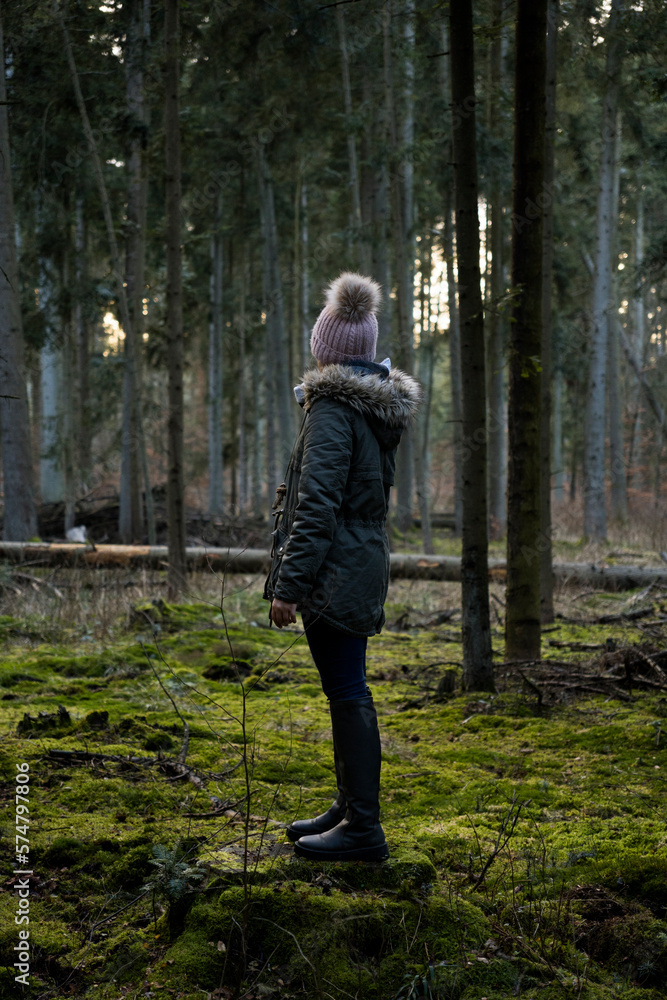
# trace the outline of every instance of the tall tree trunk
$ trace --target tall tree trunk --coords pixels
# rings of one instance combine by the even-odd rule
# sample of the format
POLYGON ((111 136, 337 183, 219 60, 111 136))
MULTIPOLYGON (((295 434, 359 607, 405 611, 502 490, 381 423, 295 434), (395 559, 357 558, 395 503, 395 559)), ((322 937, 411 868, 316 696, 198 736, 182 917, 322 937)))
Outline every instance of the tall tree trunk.
MULTIPOLYGON (((486 243, 491 249, 490 307, 488 311, 488 411, 487 419, 488 437, 489 521, 490 537, 496 539, 504 536, 506 524, 506 474, 504 344, 504 333, 499 306, 504 291, 503 240, 502 222, 503 218, 502 189, 501 179, 497 170, 491 174, 490 207, 491 238, 486 243)), ((500 115, 502 77, 501 70, 503 0, 493 0, 492 17, 493 38, 490 53, 490 94, 487 126, 498 141, 503 130, 500 115)))
MULTIPOLYGON (((449 324, 450 397, 451 405, 454 503, 454 535, 461 538, 463 513, 462 502, 462 400, 460 335, 456 288, 454 241, 454 235, 452 221, 452 208, 451 185, 447 178, 443 210, 444 220, 442 234, 443 250, 446 266, 447 297, 449 324)), ((447 103, 451 104, 451 81, 449 31, 446 20, 441 29, 441 39, 443 56, 439 63, 442 89, 447 103)), ((449 160, 453 159, 451 134, 447 146, 447 156, 449 160)), ((452 129, 454 109, 452 105, 452 120, 449 124, 452 129)))
POLYGON ((361 243, 361 206, 360 185, 355 136, 352 126, 352 103, 349 64, 346 39, 344 8, 339 4, 336 8, 339 42, 341 57, 342 77, 347 137, 350 185, 352 199, 351 212, 351 228, 355 250, 361 268, 364 269, 365 256, 361 243))
POLYGON ((130 328, 125 331, 124 350, 120 502, 119 507, 119 530, 121 541, 128 543, 142 539, 144 530, 141 497, 141 435, 139 429, 141 410, 140 355, 142 345, 143 309, 144 238, 146 207, 145 163, 146 127, 143 86, 143 70, 145 55, 144 24, 144 0, 131 0, 128 8, 129 20, 125 44, 126 102, 130 135, 130 153, 128 163, 127 228, 125 274, 128 304, 131 320, 130 328))
MULTIPOLYGON (((642 363, 645 351, 645 309, 643 289, 643 279, 639 277, 644 260, 644 198, 642 188, 641 177, 638 181, 634 247, 635 251, 634 266, 637 275, 632 303, 632 311, 634 331, 634 353, 642 363)), ((642 394, 638 384, 636 391, 635 413, 631 433, 628 462, 633 487, 639 491, 642 485, 638 459, 640 454, 642 415, 642 394)))
POLYGON ((607 537, 607 525, 605 495, 605 411, 607 354, 609 311, 611 307, 611 244, 614 221, 613 195, 617 116, 622 60, 622 49, 619 20, 624 6, 624 0, 612 0, 611 12, 607 23, 606 82, 602 126, 602 145, 597 213, 597 239, 593 296, 593 328, 591 336, 590 364, 587 403, 584 463, 584 536, 601 541, 607 537))
POLYGON ((164 113, 165 131, 166 273, 166 319, 169 354, 168 369, 169 384, 167 506, 169 561, 168 583, 170 599, 174 601, 183 590, 185 583, 185 518, 183 450, 183 335, 182 300, 181 227, 181 163, 179 109, 180 30, 179 23, 179 0, 165 0, 165 109, 164 113))
MULTIPOLYGON (((387 3, 384 8, 384 66, 385 108, 388 144, 392 165, 390 182, 392 197, 392 222, 396 267, 396 292, 398 312, 398 335, 395 342, 395 359, 397 367, 410 373, 413 366, 413 288, 411 259, 413 255, 405 226, 405 196, 408 182, 400 183, 405 170, 405 160, 400 164, 403 170, 399 170, 399 151, 393 81, 391 25, 391 4, 387 3)), ((413 437, 410 427, 404 434, 397 458, 396 483, 396 523, 399 530, 405 533, 412 524, 413 453, 413 437)))
POLYGON ((263 443, 266 438, 264 431, 265 419, 263 415, 267 410, 266 403, 267 379, 262 380, 261 376, 262 368, 262 361, 266 359, 266 330, 265 326, 255 333, 252 348, 252 370, 255 374, 255 382, 253 394, 253 408, 254 418, 253 422, 252 475, 252 507, 254 515, 259 516, 266 513, 266 506, 263 501, 262 488, 265 481, 265 472, 269 461, 264 462, 263 443))
POLYGON ((553 228, 555 167, 554 162, 556 119, 556 105, 557 45, 559 0, 548 0, 547 7, 545 122, 544 194, 542 268, 541 426, 540 433, 541 490, 540 509, 540 589, 541 623, 551 623, 554 619, 552 551, 552 518, 551 514, 552 482, 551 418, 552 414, 552 340, 553 334, 552 311, 553 228))
POLYGON ((92 467, 90 417, 90 381, 89 377, 90 359, 90 339, 88 318, 85 306, 85 290, 87 270, 86 235, 83 198, 78 198, 76 208, 75 252, 76 256, 76 293, 74 309, 74 321, 75 325, 77 388, 76 396, 78 409, 76 417, 77 455, 81 488, 85 490, 89 485, 92 467))
MULTIPOLYGON (((293 398, 288 369, 289 341, 284 318, 282 282, 280 272, 277 230, 272 176, 263 149, 259 147, 260 198, 263 205, 262 220, 264 247, 265 293, 265 309, 269 351, 267 374, 273 384, 274 400, 279 430, 277 456, 280 463, 280 475, 284 474, 291 451, 293 434, 292 406, 293 398)), ((267 398, 267 434, 269 430, 268 396, 267 398)), ((273 497, 273 489, 268 496, 273 497)), ((269 441, 269 448, 274 446, 269 441)))
POLYGON ((0 428, 4 499, 4 515, 3 536, 6 541, 25 541, 37 535, 37 525, 33 478, 30 421, 27 394, 24 345, 15 240, 14 207, 9 136, 2 19, 0 10, 0 428))
POLYGON ((238 385, 238 422, 239 426, 238 439, 239 493, 238 501, 239 513, 243 513, 247 504, 248 490, 246 430, 246 294, 247 272, 246 251, 244 247, 241 265, 241 274, 239 296, 238 329, 239 342, 238 347, 239 370, 238 385))
POLYGON ((300 258, 300 279, 301 301, 300 305, 301 333, 301 360, 299 376, 305 371, 310 359, 310 337, 311 333, 309 291, 309 241, 308 218, 308 203, 307 186, 304 178, 301 189, 300 216, 301 225, 300 258))
MULTIPOLYGON (((426 391, 418 417, 415 438, 415 477, 424 552, 430 554, 434 553, 431 526, 428 483, 429 477, 429 423, 431 396, 430 392, 426 391)), ((421 244, 420 263, 421 280, 420 285, 420 305, 419 372, 423 387, 430 386, 432 381, 433 353, 433 341, 430 318, 431 270, 432 266, 430 237, 425 237, 421 244)))
POLYGON ((445 199, 443 234, 443 251, 446 263, 449 327, 450 395, 452 427, 454 504, 455 537, 462 537, 463 513, 463 420, 462 397, 461 352, 461 337, 456 289, 455 260, 451 206, 449 191, 445 199))
POLYGON ((505 654, 507 659, 539 659, 540 653, 540 549, 546 540, 541 536, 540 507, 541 482, 540 437, 541 386, 539 359, 542 351, 542 273, 543 233, 541 207, 544 197, 546 48, 547 0, 517 0, 515 70, 515 101, 512 270, 511 285, 517 292, 510 329, 509 396, 508 416, 509 445, 506 613, 506 641, 505 654))
POLYGON ((415 0, 404 0, 402 8, 405 53, 403 98, 404 112, 401 132, 403 155, 401 167, 403 179, 403 196, 404 218, 403 225, 409 258, 408 264, 411 278, 415 253, 414 200, 414 170, 413 166, 414 154, 414 78, 415 74, 414 63, 415 41, 415 0))
POLYGON ((262 332, 263 338, 262 351, 264 362, 264 381, 265 417, 264 426, 266 446, 266 464, 265 475, 269 503, 272 502, 277 484, 276 471, 276 436, 275 421, 276 399, 275 374, 273 361, 274 343, 272 305, 272 272, 270 256, 271 252, 269 226, 267 219, 267 202, 264 172, 263 154, 260 149, 258 164, 258 172, 260 203, 260 213, 262 237, 262 290, 264 321, 262 332))
POLYGON ((486 407, 483 311, 480 283, 479 249, 478 188, 474 100, 475 86, 472 0, 460 0, 450 6, 451 74, 453 110, 470 107, 470 113, 462 115, 459 127, 453 130, 453 152, 455 185, 457 253, 461 334, 462 408, 463 416, 463 510, 461 570, 463 627, 464 687, 474 690, 494 690, 489 614, 487 512, 486 495, 486 407))
POLYGON ((223 409, 223 266, 222 209, 222 192, 218 187, 215 216, 214 230, 211 236, 210 254, 211 260, 209 344, 208 398, 209 499, 209 510, 211 514, 220 515, 223 511, 223 446, 222 431, 223 409))
POLYGON ((42 503, 61 503, 64 499, 64 460, 62 444, 63 427, 62 412, 62 392, 63 374, 62 337, 57 325, 53 277, 45 261, 40 261, 39 306, 44 325, 45 337, 40 353, 40 487, 42 503))
POLYGON ((553 413, 553 450, 552 454, 553 476, 553 501, 560 504, 564 498, 564 467, 563 444, 563 376, 562 369, 558 366, 554 366, 552 407, 553 413))
POLYGON ((390 345, 391 315, 389 297, 390 286, 387 250, 388 244, 388 173, 386 156, 377 154, 386 140, 386 127, 384 109, 383 91, 373 75, 366 73, 363 78, 363 104, 371 110, 361 139, 362 163, 362 220, 369 238, 368 257, 369 274, 379 283, 385 294, 385 305, 378 315, 378 344, 383 356, 389 353, 390 345))
POLYGON ((299 377, 304 372, 303 353, 303 336, 301 314, 301 192, 304 181, 304 165, 302 159, 299 164, 295 189, 294 208, 293 247, 292 255, 293 259, 292 272, 291 297, 290 348, 290 374, 292 378, 299 377))
MULTIPOLYGON (((66 534, 75 525, 76 511, 76 455, 74 426, 76 401, 74 393, 66 390, 63 377, 60 401, 62 409, 62 434, 61 438, 62 450, 65 510, 64 517, 64 529, 66 534)), ((73 314, 70 304, 70 299, 66 299, 61 305, 60 325, 62 332, 62 371, 69 376, 75 371, 75 357, 73 329, 73 314)), ((69 288, 71 284, 70 273, 71 243, 67 237, 63 257, 61 283, 61 288, 69 288)), ((64 206, 62 231, 68 234, 69 227, 67 221, 67 206, 64 206)))
POLYGON ((626 469, 624 453, 622 380, 618 326, 614 319, 617 314, 616 266, 617 262, 617 223, 619 206, 621 132, 621 118, 617 116, 616 143, 614 162, 614 177, 612 207, 612 226, 610 270, 611 281, 609 315, 612 321, 608 325, 608 366, 609 372, 608 395, 609 427, 609 448, 611 491, 611 517, 614 522, 621 525, 627 523, 628 517, 626 469))

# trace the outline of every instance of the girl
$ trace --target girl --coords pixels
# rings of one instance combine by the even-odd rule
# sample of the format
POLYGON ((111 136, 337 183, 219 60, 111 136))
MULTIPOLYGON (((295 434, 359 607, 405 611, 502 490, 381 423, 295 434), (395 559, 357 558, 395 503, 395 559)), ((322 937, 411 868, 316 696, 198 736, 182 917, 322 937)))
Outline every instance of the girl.
POLYGON ((270 618, 279 628, 296 621, 296 610, 301 612, 307 640, 330 706, 338 795, 330 808, 317 818, 293 822, 287 831, 298 855, 315 860, 384 860, 389 854, 379 816, 379 792, 381 753, 376 711, 365 679, 366 639, 382 630, 389 577, 389 548, 385 526, 397 444, 417 409, 421 396, 419 384, 405 373, 374 362, 378 332, 376 314, 380 301, 380 287, 368 277, 345 272, 329 286, 325 305, 313 328, 310 347, 319 367, 307 373, 295 392, 305 414, 283 485, 277 492, 272 566, 263 595, 271 601, 270 618))

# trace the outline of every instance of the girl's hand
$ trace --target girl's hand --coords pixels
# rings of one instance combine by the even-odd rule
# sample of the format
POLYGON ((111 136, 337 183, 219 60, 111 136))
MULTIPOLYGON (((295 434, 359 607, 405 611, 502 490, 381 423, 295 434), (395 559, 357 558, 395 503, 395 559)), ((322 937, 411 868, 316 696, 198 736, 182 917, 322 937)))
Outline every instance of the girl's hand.
POLYGON ((296 622, 296 603, 286 603, 277 598, 274 598, 271 606, 271 619, 276 626, 280 628, 296 622))

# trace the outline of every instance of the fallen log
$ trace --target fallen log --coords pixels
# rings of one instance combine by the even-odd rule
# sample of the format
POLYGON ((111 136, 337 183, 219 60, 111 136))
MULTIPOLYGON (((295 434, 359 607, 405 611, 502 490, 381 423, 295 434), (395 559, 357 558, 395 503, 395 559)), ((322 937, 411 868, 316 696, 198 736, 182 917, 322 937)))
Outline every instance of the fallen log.
MULTIPOLYGON (((109 569, 136 566, 164 570, 168 567, 168 550, 166 546, 130 545, 97 545, 95 549, 83 544, 70 543, 4 542, 0 543, 0 560, 37 565, 102 568, 109 569)), ((608 566, 591 563, 558 563, 553 564, 554 578, 560 583, 588 584, 602 590, 625 590, 654 585, 667 587, 667 568, 614 565, 608 566)), ((271 556, 265 549, 193 546, 186 549, 187 566, 190 571, 208 569, 217 573, 263 573, 268 571, 271 556)), ((416 554, 391 553, 391 576, 395 579, 418 579, 461 582, 461 566, 459 557, 416 554)), ((505 561, 489 559, 489 577, 503 582, 505 573, 505 561)))

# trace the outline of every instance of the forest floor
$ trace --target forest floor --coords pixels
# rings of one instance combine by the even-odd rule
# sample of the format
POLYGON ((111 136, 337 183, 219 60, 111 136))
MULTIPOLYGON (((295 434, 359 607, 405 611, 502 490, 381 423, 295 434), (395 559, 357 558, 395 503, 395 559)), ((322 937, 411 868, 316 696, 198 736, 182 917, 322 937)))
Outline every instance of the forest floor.
POLYGON ((480 696, 461 689, 460 586, 402 580, 390 585, 386 630, 369 642, 368 677, 378 708, 383 745, 382 818, 392 856, 386 865, 314 864, 297 860, 283 830, 292 818, 320 813, 330 803, 334 788, 329 715, 301 629, 270 630, 258 577, 232 577, 222 582, 210 574, 192 575, 184 605, 165 604, 163 573, 29 568, 0 567, 4 616, 0 618, 0 756, 4 892, 0 904, 0 992, 6 997, 26 995, 14 979, 21 930, 29 930, 31 998, 40 998, 317 998, 491 1000, 520 996, 530 1000, 646 1000, 667 996, 667 837, 664 818, 667 735, 667 594, 660 590, 613 594, 563 588, 557 595, 558 620, 544 631, 543 661, 518 668, 503 664, 502 583, 491 582, 497 692, 480 696), (29 840, 29 925, 14 922, 22 907, 13 837, 29 840), (29 772, 29 821, 14 829, 14 781, 29 772))

